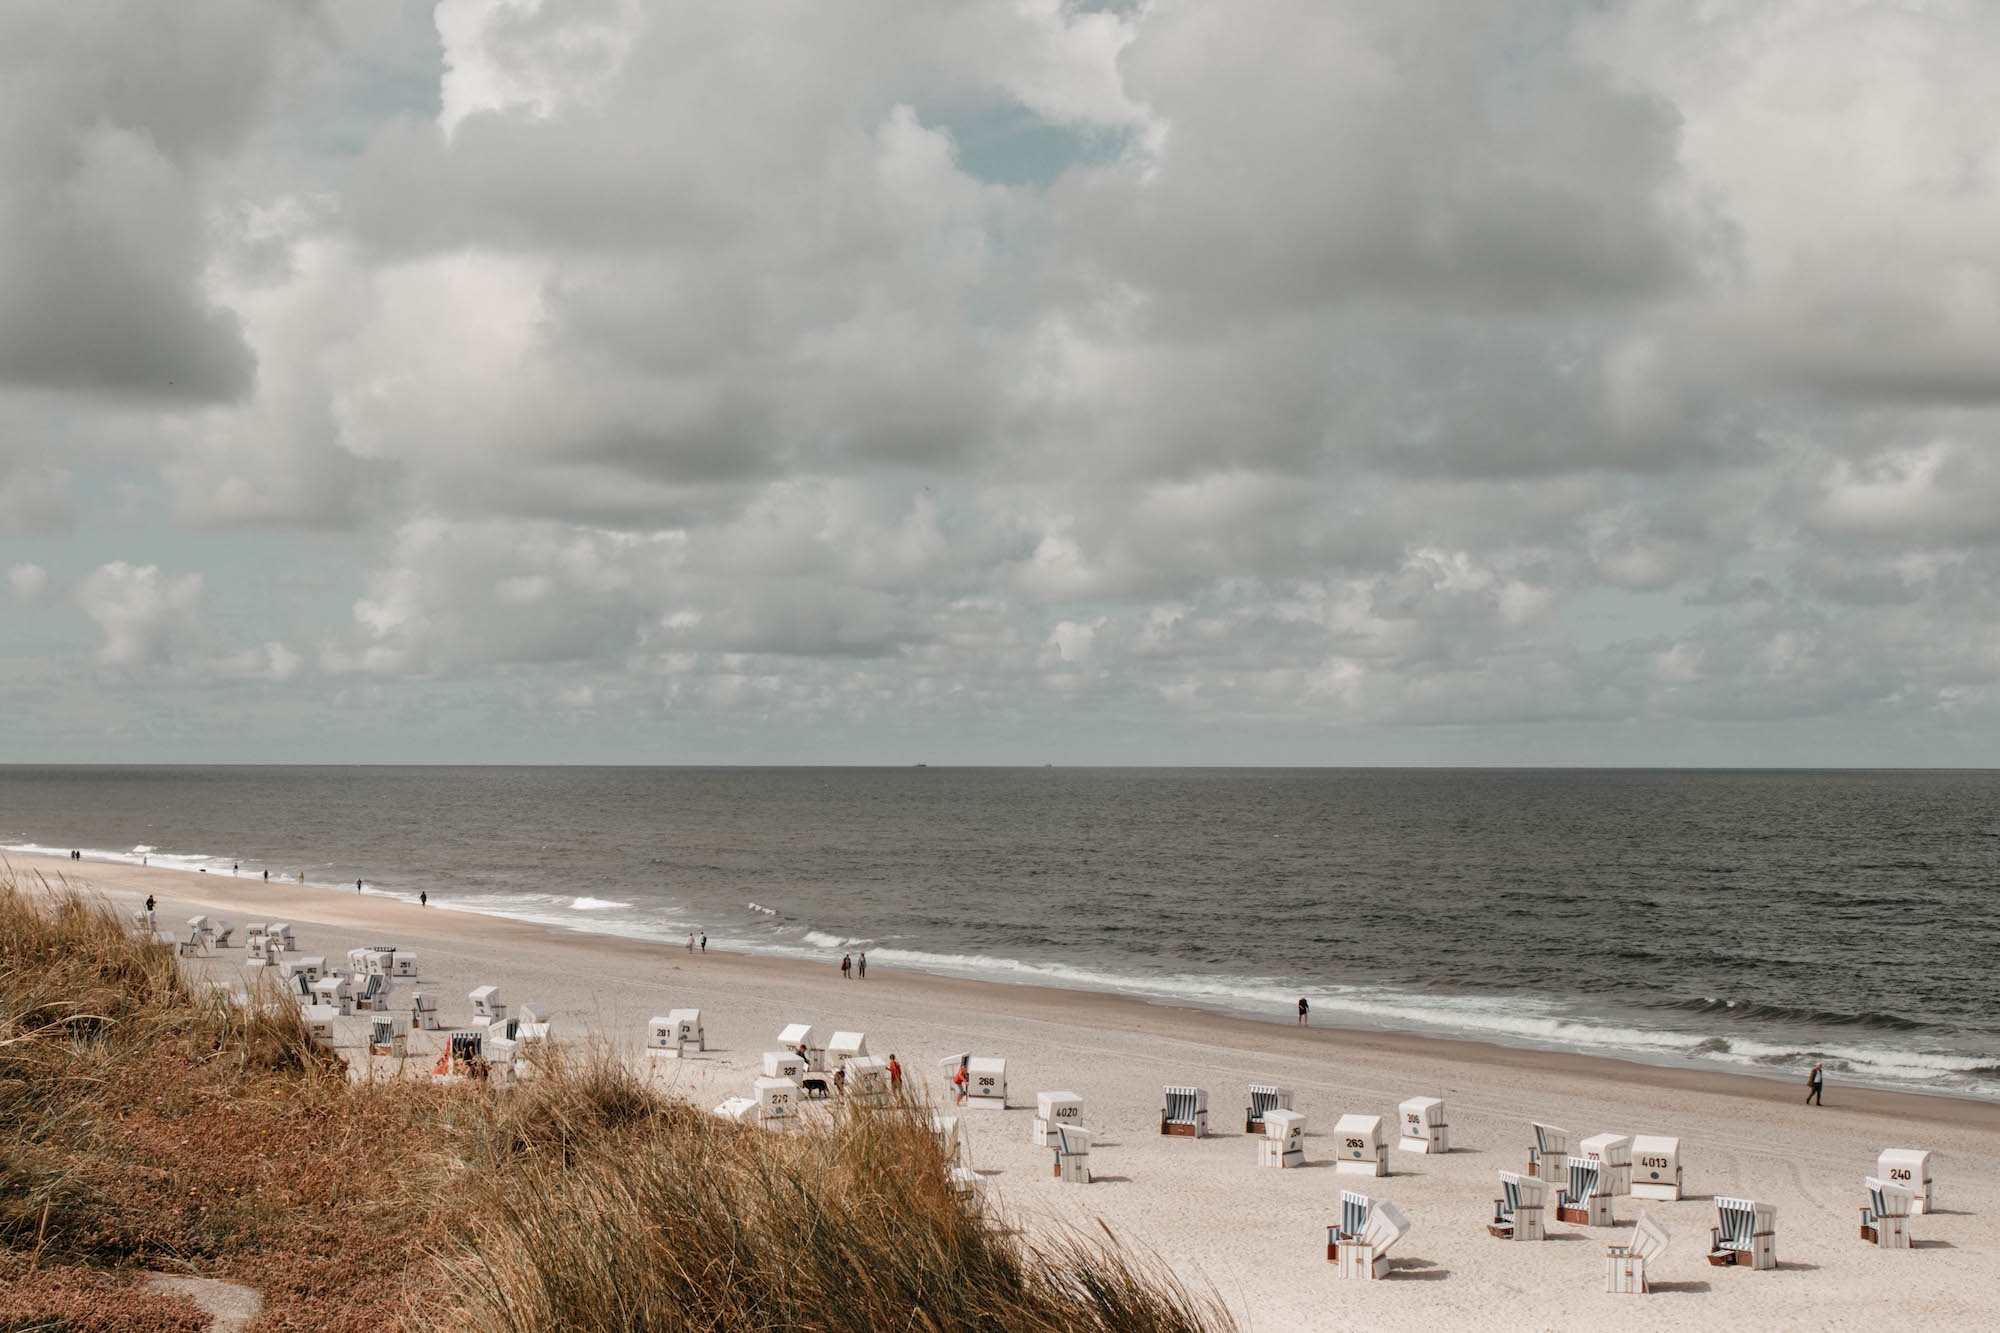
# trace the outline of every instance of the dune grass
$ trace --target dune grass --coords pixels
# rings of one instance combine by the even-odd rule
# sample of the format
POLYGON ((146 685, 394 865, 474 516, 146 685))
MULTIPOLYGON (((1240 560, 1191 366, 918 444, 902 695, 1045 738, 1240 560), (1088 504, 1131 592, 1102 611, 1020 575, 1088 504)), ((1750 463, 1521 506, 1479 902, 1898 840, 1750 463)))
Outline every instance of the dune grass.
POLYGON ((185 1306, 105 1283, 136 1267, 201 1273, 257 1286, 267 1301, 258 1330, 526 1333, 681 1330, 1205 1330, 1230 1326, 1218 1305, 1106 1236, 1030 1240, 1001 1229, 979 1201, 951 1194, 927 1107, 838 1108, 793 1134, 736 1125, 651 1089, 608 1052, 557 1048, 516 1088, 353 1079, 338 1056, 313 1044, 295 1007, 275 990, 246 1006, 191 986, 166 945, 132 934, 108 907, 63 885, 0 879, 0 1271, 13 1305, 0 1305, 0 1333, 29 1329, 175 1333, 188 1326, 185 1306), (119 1323, 81 1324, 78 1309, 118 1313, 119 1323))

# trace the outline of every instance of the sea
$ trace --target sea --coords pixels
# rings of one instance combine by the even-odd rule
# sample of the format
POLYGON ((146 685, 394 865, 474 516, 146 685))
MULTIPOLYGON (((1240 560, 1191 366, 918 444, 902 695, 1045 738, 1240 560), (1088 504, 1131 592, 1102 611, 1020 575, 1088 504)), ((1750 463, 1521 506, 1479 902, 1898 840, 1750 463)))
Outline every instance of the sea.
POLYGON ((517 767, 12 767, 0 767, 0 848, 287 878, 341 892, 364 891, 596 934, 681 942, 693 931, 715 948, 822 961, 865 950, 873 967, 1097 991, 1289 1024, 1303 995, 1315 1022, 1799 1079, 1819 1060, 1837 1082, 2000 1100, 2000 772, 1948 771, 517 767))

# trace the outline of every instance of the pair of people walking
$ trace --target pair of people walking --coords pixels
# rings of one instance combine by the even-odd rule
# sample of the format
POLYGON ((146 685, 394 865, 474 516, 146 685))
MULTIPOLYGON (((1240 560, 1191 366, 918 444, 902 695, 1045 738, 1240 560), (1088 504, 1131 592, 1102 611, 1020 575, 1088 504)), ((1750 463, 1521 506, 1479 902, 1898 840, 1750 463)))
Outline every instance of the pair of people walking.
MULTIPOLYGON (((843 980, 850 979, 856 974, 856 963, 852 954, 844 954, 840 964, 840 969, 843 980)), ((866 955, 863 951, 859 956, 858 975, 863 980, 866 976, 866 955)))

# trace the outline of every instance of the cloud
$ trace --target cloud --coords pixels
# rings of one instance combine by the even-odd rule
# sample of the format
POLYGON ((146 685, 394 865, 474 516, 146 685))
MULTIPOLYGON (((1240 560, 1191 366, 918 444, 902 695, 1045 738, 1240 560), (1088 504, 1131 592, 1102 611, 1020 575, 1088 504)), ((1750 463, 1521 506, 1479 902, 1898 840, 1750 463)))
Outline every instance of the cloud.
POLYGON ((42 566, 31 563, 17 563, 8 567, 7 576, 9 594, 16 603, 24 606, 35 607, 42 603, 48 591, 50 582, 46 571, 42 566))
POLYGON ((1979 7, 1806 0, 1763 6, 1272 2, 1255 21, 1210 2, 650 6, 623 0, 445 0, 418 33, 366 0, 296 10, 217 1, 184 6, 146 39, 87 7, 28 4, 0 19, 0 55, 23 112, 0 136, 0 219, 19 240, 0 261, 0 531, 89 529, 133 476, 165 478, 177 523, 324 560, 331 596, 286 600, 147 550, 76 585, 124 689, 214 687, 417 711, 433 738, 544 708, 611 747, 638 735, 831 736, 938 725, 978 749, 1103 726, 1165 749, 1186 720, 1223 748, 1259 726, 1287 739, 1384 728, 1428 756, 1449 737, 1599 728, 1597 758, 1715 728, 1990 716, 2000 563, 2000 224, 1990 159, 2000 21, 1979 7), (294 627, 267 644, 224 647, 208 618, 294 627))

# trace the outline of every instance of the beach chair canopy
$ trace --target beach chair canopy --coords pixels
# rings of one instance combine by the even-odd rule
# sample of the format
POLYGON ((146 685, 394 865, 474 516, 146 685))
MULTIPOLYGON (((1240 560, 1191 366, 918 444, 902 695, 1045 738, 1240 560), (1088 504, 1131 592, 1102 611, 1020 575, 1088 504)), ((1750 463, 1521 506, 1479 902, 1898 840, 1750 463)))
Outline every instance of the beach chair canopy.
POLYGON ((1275 1109, 1287 1108, 1291 1099, 1290 1090, 1271 1085, 1254 1085, 1249 1085, 1249 1107, 1252 1119, 1262 1119, 1265 1112, 1275 1109))
POLYGON ((778 1039, 780 1044, 788 1048, 793 1048, 804 1044, 810 1048, 816 1046, 815 1035, 812 1025, 804 1023, 795 1023, 786 1026, 781 1031, 778 1039))
POLYGON ((1634 1235, 1627 1252, 1640 1259, 1651 1261, 1664 1254, 1670 1244, 1670 1236, 1666 1229, 1647 1212, 1642 1212, 1634 1227, 1634 1235))
POLYGON ((1194 1121, 1196 1114, 1205 1108, 1205 1091, 1189 1086, 1169 1086, 1163 1087, 1166 1118, 1169 1123, 1188 1123, 1194 1121))
POLYGON ((1571 1205, 1580 1204, 1598 1192, 1599 1164, 1594 1159, 1569 1157, 1567 1161, 1568 1184, 1564 1195, 1571 1205))
POLYGON ((1087 1154, 1090 1150, 1092 1138, 1092 1131, 1077 1126, 1059 1125, 1055 1129, 1057 1140, 1056 1151, 1063 1155, 1087 1154))
POLYGON ((1407 1233, 1411 1224, 1398 1207, 1388 1200, 1373 1203, 1362 1238, 1378 1257, 1385 1253, 1407 1233))
POLYGON ((1756 1232, 1757 1206, 1752 1200, 1717 1196, 1715 1201, 1718 1217, 1715 1233, 1716 1248, 1735 1250, 1744 1250, 1750 1248, 1752 1235, 1756 1232))
POLYGON ((1369 1196, 1352 1191, 1342 1190, 1341 1195, 1341 1214, 1340 1231, 1343 1236, 1358 1238, 1365 1232, 1373 1204, 1369 1196))
POLYGON ((1875 1216, 1889 1218, 1906 1218, 1910 1215, 1914 1200, 1912 1192, 1897 1185, 1868 1176, 1864 1183, 1871 1197, 1871 1207, 1875 1216))
POLYGON ((1537 1122, 1531 1122, 1537 1146, 1543 1154, 1567 1155, 1569 1150, 1570 1132, 1566 1129, 1537 1122))

